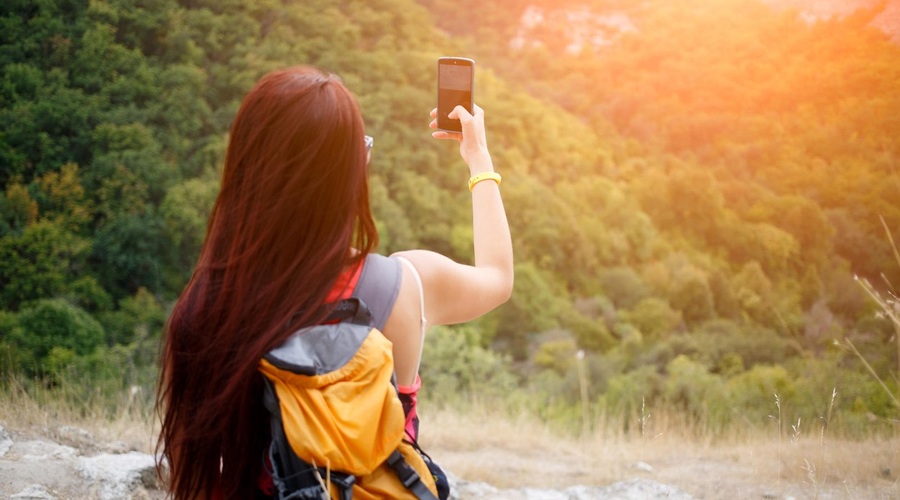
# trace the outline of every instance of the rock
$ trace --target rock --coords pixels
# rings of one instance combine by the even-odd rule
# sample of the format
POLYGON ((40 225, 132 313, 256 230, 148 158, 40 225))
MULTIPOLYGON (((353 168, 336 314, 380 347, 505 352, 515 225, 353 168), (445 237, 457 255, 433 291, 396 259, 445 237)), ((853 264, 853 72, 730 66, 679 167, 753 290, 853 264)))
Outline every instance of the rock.
POLYGON ((462 480, 458 478, 450 472, 445 471, 450 485, 450 500, 462 500, 470 498, 497 498, 498 489, 483 482, 470 482, 462 480))
POLYGON ((633 467, 634 468, 640 471, 645 472, 653 472, 654 468, 649 464, 641 461, 634 464, 633 467))
POLYGON ((10 436, 2 426, 0 426, 0 457, 2 457, 9 451, 13 444, 12 438, 10 436))
POLYGON ((677 500, 693 500, 692 496, 684 492, 673 486, 646 479, 631 479, 615 483, 609 487, 602 488, 604 496, 592 497, 590 498, 607 498, 621 500, 664 499, 677 500))
POLYGON ((489 498, 497 500, 511 500, 515 499, 538 500, 647 500, 651 499, 684 500, 694 500, 691 496, 671 486, 647 479, 633 479, 616 483, 605 487, 574 486, 561 490, 534 489, 530 488, 500 490, 485 483, 471 483, 449 476, 451 487, 451 499, 458 500, 489 498))
POLYGON ((116 441, 112 443, 106 444, 101 446, 100 451, 107 453, 114 454, 124 454, 130 451, 133 451, 129 445, 123 441, 116 441))
POLYGON ((156 473, 154 457, 145 453, 132 452, 125 454, 101 454, 91 457, 81 457, 76 466, 76 471, 84 478, 99 485, 100 500, 112 500, 124 498, 131 498, 138 489, 145 487, 155 488, 156 473))
POLYGON ((95 441, 93 434, 86 430, 78 427, 65 425, 56 429, 56 435, 61 441, 80 446, 92 445, 95 441))
POLYGON ((18 455, 23 462, 42 462, 63 460, 76 457, 78 454, 77 450, 71 447, 44 440, 33 440, 13 444, 10 454, 18 455))
MULTIPOLYGON (((76 498, 87 498, 101 500, 113 500, 165 498, 158 480, 154 456, 138 452, 102 453, 92 456, 84 456, 77 449, 46 440, 14 441, 4 429, 0 426, 0 497, 18 500, 50 500, 76 498)), ((636 478, 606 486, 570 486, 564 489, 517 488, 501 489, 483 482, 467 482, 448 473, 451 489, 451 499, 458 500, 489 498, 499 500, 523 499, 528 500, 637 500, 652 499, 691 500, 690 496, 674 487, 643 478, 636 478)), ((54 434, 72 444, 81 443, 94 437, 77 428, 59 427, 54 434)), ((106 450, 124 450, 127 446, 123 441, 110 444, 87 443, 79 449, 106 450)), ((639 463, 632 467, 640 473, 652 472, 651 466, 642 467, 639 463)))
POLYGON ((56 500, 56 497, 49 493, 44 486, 36 484, 27 487, 20 492, 11 496, 10 500, 56 500))

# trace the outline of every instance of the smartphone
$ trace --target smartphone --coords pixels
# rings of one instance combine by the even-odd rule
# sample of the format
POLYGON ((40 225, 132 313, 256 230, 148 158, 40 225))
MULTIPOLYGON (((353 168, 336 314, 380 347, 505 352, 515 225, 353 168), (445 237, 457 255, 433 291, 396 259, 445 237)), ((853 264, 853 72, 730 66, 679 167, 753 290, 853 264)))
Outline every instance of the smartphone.
POLYGON ((461 105, 471 113, 473 112, 474 74, 475 61, 469 58, 453 57, 439 57, 438 62, 437 121, 437 128, 446 131, 461 132, 461 121, 448 118, 447 116, 457 105, 461 105))

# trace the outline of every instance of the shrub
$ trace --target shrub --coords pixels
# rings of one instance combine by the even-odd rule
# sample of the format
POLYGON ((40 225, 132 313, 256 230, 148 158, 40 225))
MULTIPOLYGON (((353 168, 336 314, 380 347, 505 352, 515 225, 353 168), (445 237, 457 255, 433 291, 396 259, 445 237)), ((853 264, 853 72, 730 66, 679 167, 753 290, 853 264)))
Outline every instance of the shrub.
POLYGON ((509 358, 482 347, 478 343, 478 333, 469 327, 445 327, 439 326, 431 329, 425 347, 420 371, 423 384, 427 389, 423 390, 423 397, 436 401, 453 401, 455 396, 466 396, 489 399, 504 397, 516 389, 516 379, 512 373, 509 358))
POLYGON ((148 290, 142 287, 132 296, 120 300, 118 310, 101 315, 100 318, 106 330, 108 345, 127 344, 135 340, 150 336, 157 337, 162 330, 166 319, 166 313, 162 306, 148 290))
POLYGON ((13 330, 9 340, 20 352, 20 356, 31 357, 35 363, 32 374, 49 370, 50 366, 46 364, 54 347, 67 349, 76 355, 83 356, 91 353, 104 342, 104 329, 94 318, 82 309, 62 299, 42 299, 25 306, 17 315, 18 326, 13 330))
POLYGON ((713 320, 703 324, 696 331, 674 336, 666 342, 670 347, 670 352, 675 355, 684 354, 712 369, 718 370, 732 366, 735 360, 733 356, 727 361, 723 359, 726 355, 737 355, 740 359, 742 364, 748 368, 758 364, 779 364, 803 351, 796 341, 779 336, 775 331, 761 326, 749 324, 740 324, 727 320, 713 320))
POLYGON ((606 394, 600 399, 610 413, 624 414, 626 423, 632 419, 628 417, 638 414, 643 400, 655 400, 661 392, 664 379, 653 367, 643 366, 627 373, 611 377, 608 382, 606 394))
POLYGON ((675 331, 682 322, 681 313, 672 309, 666 301, 655 297, 649 297, 638 302, 632 310, 622 314, 622 320, 633 325, 648 339, 660 339, 675 331))
POLYGON ((792 409, 795 394, 793 378, 786 369, 780 366, 764 365, 756 365, 749 370, 730 379, 727 384, 728 399, 735 417, 752 426, 763 426, 769 421, 769 417, 775 410, 774 401, 777 394, 782 404, 782 410, 787 418, 781 420, 788 421, 793 413, 792 409))
POLYGON ((692 416, 701 422, 720 428, 724 425, 725 407, 723 403, 724 389, 722 380, 717 376, 709 372, 707 368, 684 355, 680 355, 670 362, 666 369, 668 375, 663 384, 663 398, 670 405, 692 416))
POLYGON ((603 289, 606 296, 610 298, 617 308, 629 309, 633 307, 639 302, 648 296, 651 291, 640 275, 632 267, 617 267, 603 271, 600 277, 600 281, 603 289))

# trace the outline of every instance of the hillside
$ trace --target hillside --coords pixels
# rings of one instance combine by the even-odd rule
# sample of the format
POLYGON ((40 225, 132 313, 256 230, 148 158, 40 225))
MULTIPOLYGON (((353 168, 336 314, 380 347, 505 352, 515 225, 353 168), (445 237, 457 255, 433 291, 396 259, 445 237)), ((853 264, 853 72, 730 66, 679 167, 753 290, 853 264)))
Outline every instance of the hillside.
MULTIPOLYGON (((641 394, 664 399, 702 415, 731 413, 748 392, 713 409, 707 395, 764 388, 753 398, 761 409, 780 386, 829 394, 828 385, 846 388, 855 383, 825 367, 838 360, 858 359, 844 342, 880 339, 862 350, 862 355, 880 358, 882 375, 897 373, 896 325, 874 326, 885 317, 859 294, 864 289, 853 277, 867 278, 880 292, 891 291, 900 280, 900 267, 889 242, 900 226, 898 169, 897 46, 869 25, 876 11, 811 24, 797 11, 777 11, 755 1, 655 3, 619 1, 575 2, 496 2, 481 9, 476 22, 467 23, 457 13, 476 8, 472 3, 427 1, 440 28, 463 41, 475 57, 511 81, 553 103, 592 129, 596 138, 594 167, 579 170, 577 163, 531 171, 557 195, 543 193, 544 203, 564 228, 555 229, 556 241, 577 241, 566 249, 553 246, 539 268, 565 278, 538 285, 567 291, 578 311, 606 326, 593 331, 577 319, 543 324, 544 332, 557 326, 574 334, 575 346, 564 335, 531 337, 532 363, 556 370, 573 399, 578 398, 573 351, 582 346, 607 353, 588 364, 593 389, 602 394, 599 406, 633 409, 641 394), (572 44, 592 26, 604 35, 596 46, 572 44), (810 385, 788 383, 805 377, 810 385)), ((887 395, 870 393, 849 399, 869 403, 887 395)), ((533 229, 518 227, 527 248, 533 229)), ((754 423, 766 418, 758 411, 754 423)))

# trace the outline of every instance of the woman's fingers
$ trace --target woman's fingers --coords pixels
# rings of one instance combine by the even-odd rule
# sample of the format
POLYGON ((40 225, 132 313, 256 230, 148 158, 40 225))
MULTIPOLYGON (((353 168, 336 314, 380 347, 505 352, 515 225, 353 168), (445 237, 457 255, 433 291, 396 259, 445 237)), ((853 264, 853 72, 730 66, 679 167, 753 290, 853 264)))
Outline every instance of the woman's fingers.
MULTIPOLYGON (((448 114, 448 118, 459 120, 463 129, 467 129, 483 115, 483 110, 475 104, 473 108, 474 113, 470 113, 464 106, 458 105, 448 114)), ((464 135, 462 132, 452 132, 437 130, 437 108, 431 110, 430 115, 433 119, 428 126, 436 131, 432 133, 433 137, 439 139, 454 139, 462 142, 464 135)), ((469 133, 475 133, 474 130, 469 133)))
POLYGON ((436 131, 432 133, 433 137, 437 139, 451 139, 460 140, 463 138, 461 133, 442 131, 436 131))

